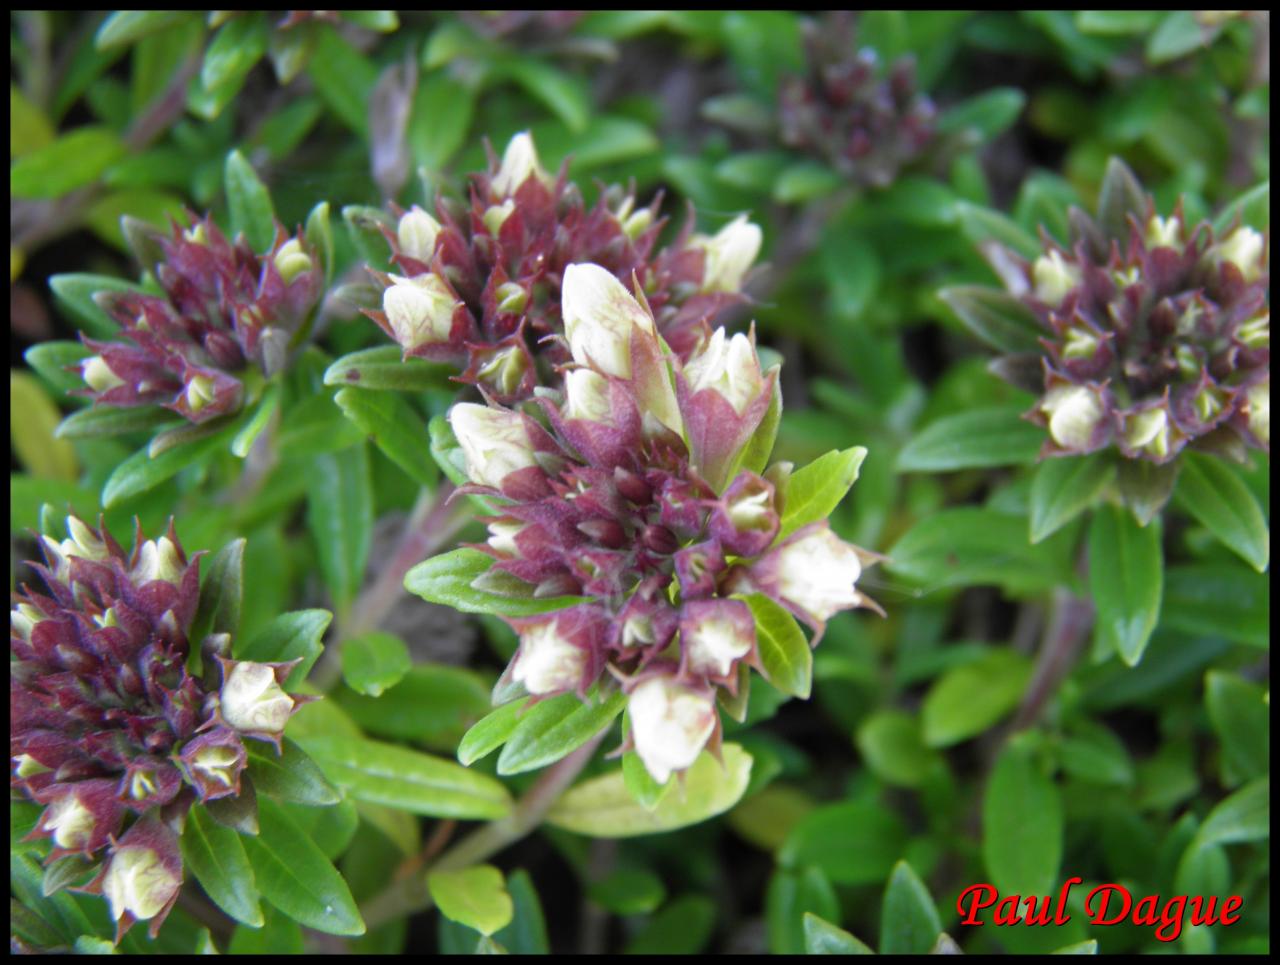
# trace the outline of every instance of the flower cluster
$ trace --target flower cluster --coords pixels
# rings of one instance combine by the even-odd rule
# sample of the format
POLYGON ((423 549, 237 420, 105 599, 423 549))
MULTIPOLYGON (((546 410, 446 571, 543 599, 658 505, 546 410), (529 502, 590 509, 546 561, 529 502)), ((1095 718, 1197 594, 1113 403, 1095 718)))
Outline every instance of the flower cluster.
POLYGON ((158 256, 152 270, 165 296, 131 292, 100 292, 95 299, 119 323, 128 342, 82 341, 96 353, 79 365, 81 374, 97 403, 124 407, 160 404, 197 424, 238 411, 245 402, 247 370, 252 363, 267 377, 283 368, 289 354, 307 334, 323 289, 323 266, 301 234, 288 239, 278 226, 274 245, 265 255, 257 255, 242 237, 230 243, 208 217, 184 229, 175 225, 170 234, 149 234, 137 246, 158 256))
POLYGON ((842 11, 803 25, 808 67, 807 76, 786 78, 780 88, 780 124, 783 143, 820 155, 835 168, 865 186, 884 187, 893 182, 901 168, 920 157, 934 138, 935 107, 928 97, 916 91, 914 61, 902 57, 891 66, 886 77, 882 77, 876 52, 869 48, 856 50, 850 16, 842 11))
POLYGON ((763 476, 743 466, 747 448, 777 399, 777 369, 762 373, 752 336, 705 332, 700 348, 684 361, 667 352, 651 312, 604 267, 575 263, 564 273, 563 312, 567 351, 571 359, 559 393, 542 393, 526 411, 461 403, 449 413, 453 430, 465 454, 471 491, 501 503, 500 515, 488 517, 490 540, 481 546, 495 561, 477 585, 507 586, 512 577, 532 587, 533 597, 582 596, 586 601, 543 616, 510 619, 521 644, 504 677, 539 698, 572 691, 581 695, 605 673, 621 682, 628 695, 631 741, 650 774, 660 782, 691 765, 704 746, 718 747, 717 689, 736 695, 746 665, 758 665, 755 619, 745 597, 762 593, 818 631, 839 610, 871 604, 854 586, 869 555, 839 540, 823 520, 779 539, 786 473, 782 465, 763 476))
POLYGON ((558 385, 555 366, 569 361, 561 342, 544 338, 563 332, 560 304, 564 270, 575 261, 596 263, 627 283, 636 277, 670 346, 683 357, 698 347, 704 322, 740 299, 743 279, 760 248, 761 230, 740 217, 713 237, 691 234, 688 225, 673 245, 654 251, 661 225, 657 199, 648 207, 636 209, 634 195, 615 186, 605 191, 596 205, 587 209, 577 186, 567 181, 564 169, 555 179, 542 169, 530 135, 520 133, 509 143, 500 164, 492 158, 488 172, 472 175, 470 206, 466 211, 440 198, 434 216, 418 206, 400 215, 394 231, 385 230, 400 274, 374 274, 384 287, 381 311, 367 312, 410 356, 457 363, 463 381, 480 386, 498 401, 513 402, 530 397, 538 384, 558 385))
POLYGON ((286 722, 305 698, 291 697, 281 687, 295 663, 268 664, 231 660, 228 634, 210 634, 195 655, 189 638, 199 599, 199 561, 187 559, 172 530, 158 539, 144 540, 139 532, 132 553, 126 553, 105 529, 95 530, 74 516, 67 518, 68 540, 43 539, 45 565, 31 564, 44 581, 47 594, 24 588, 11 612, 11 785, 46 807, 32 835, 52 840, 49 862, 71 854, 107 859, 86 889, 106 895, 118 925, 117 940, 135 921, 150 919, 153 937, 176 899, 183 876, 177 833, 191 804, 238 796, 247 759, 245 737, 278 743, 286 722))
POLYGON ((1265 237, 1242 225, 1217 238, 1207 222, 1190 229, 1181 206, 1163 218, 1124 165, 1113 160, 1103 188, 1103 205, 1096 220, 1073 209, 1071 247, 1063 247, 1044 237, 1044 253, 1030 262, 1002 250, 996 259, 1007 286, 1034 315, 1043 331, 1043 397, 1028 417, 1049 430, 1046 454, 1088 453, 1113 445, 1127 458, 1166 464, 1188 445, 1219 449, 1242 444, 1269 449, 1269 282, 1265 237))

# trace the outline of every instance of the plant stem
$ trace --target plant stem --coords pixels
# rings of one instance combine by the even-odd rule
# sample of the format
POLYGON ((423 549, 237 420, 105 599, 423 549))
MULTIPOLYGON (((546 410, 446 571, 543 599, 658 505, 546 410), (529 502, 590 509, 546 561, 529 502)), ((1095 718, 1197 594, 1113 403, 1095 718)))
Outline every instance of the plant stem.
POLYGON ((1032 726, 1039 718, 1050 698, 1071 667, 1081 647, 1088 638, 1094 622, 1094 608, 1089 600, 1076 597, 1062 587, 1054 591, 1049 617, 1033 674, 1018 712, 1011 725, 1011 731, 1017 731, 1032 726))
MULTIPOLYGON (((607 727, 582 746, 549 768, 518 802, 509 815, 479 828, 443 854, 429 867, 428 871, 460 869, 482 861, 529 834, 539 826, 550 807, 579 775, 608 731, 607 727)), ((395 883, 363 905, 361 912, 369 931, 400 917, 423 911, 431 907, 432 901, 426 885, 426 875, 416 874, 395 883)))

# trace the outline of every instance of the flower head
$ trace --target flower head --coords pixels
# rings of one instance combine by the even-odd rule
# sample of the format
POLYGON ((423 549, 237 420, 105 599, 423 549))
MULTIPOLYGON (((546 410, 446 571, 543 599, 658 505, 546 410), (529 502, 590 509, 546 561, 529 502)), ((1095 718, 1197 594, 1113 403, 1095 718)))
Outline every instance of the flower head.
POLYGON ((626 364, 626 320, 591 311, 601 325, 585 343, 574 321, 580 302, 562 296, 575 291, 590 303, 613 296, 601 284, 569 286, 570 269, 589 265, 626 293, 637 282, 648 305, 643 317, 630 320, 658 331, 670 348, 683 356, 698 346, 704 322, 743 298, 740 285, 761 244, 759 229, 740 217, 712 238, 691 235, 691 221, 671 245, 658 250, 655 242, 663 225, 657 202, 637 210, 634 194, 618 186, 608 187, 590 208, 563 170, 554 178, 544 168, 528 132, 517 134, 487 170, 472 176, 469 208, 442 197, 433 215, 416 206, 383 229, 400 275, 373 273, 385 290, 381 311, 366 312, 410 356, 457 364, 463 381, 481 386, 495 401, 510 403, 528 399, 539 384, 558 388, 563 363, 592 351, 606 370, 619 373, 626 364), (408 285, 437 295, 432 304, 408 285))
POLYGON ((533 597, 579 596, 587 600, 545 616, 509 619, 521 642, 505 676, 539 698, 620 682, 628 693, 635 749, 658 781, 689 766, 716 729, 715 689, 736 693, 741 667, 757 661, 754 616, 735 592, 769 594, 817 629, 837 611, 870 603, 854 589, 862 559, 828 530, 810 527, 776 546, 781 504, 773 483, 739 465, 775 394, 776 372, 762 377, 751 338, 704 332, 705 352, 686 363, 664 351, 645 309, 608 273, 592 266, 573 266, 566 275, 565 318, 574 318, 571 340, 584 349, 566 375, 563 392, 537 397, 546 428, 526 412, 463 403, 454 406, 450 418, 465 452, 471 490, 499 503, 482 550, 495 560, 480 580, 510 592, 511 577, 528 585, 533 597), (580 281, 597 289, 581 295, 572 290, 580 281))
POLYGON ((11 753, 17 761, 10 786, 46 807, 33 834, 53 841, 50 861, 72 852, 97 857, 107 848, 109 861, 99 882, 124 930, 135 920, 154 919, 153 931, 170 908, 183 872, 174 834, 165 821, 179 820, 191 803, 238 795, 247 758, 244 739, 276 740, 300 699, 285 694, 279 685, 291 665, 211 659, 230 647, 225 633, 205 639, 203 672, 192 671, 190 636, 199 596, 198 561, 187 558, 173 530, 147 541, 139 531, 132 552, 127 552, 107 533, 72 516, 67 519, 67 540, 42 539, 46 564, 31 564, 44 583, 44 593, 23 587, 11 612, 11 753))
POLYGON ((245 370, 253 365, 269 376, 284 366, 289 353, 308 330, 322 291, 324 271, 317 254, 300 235, 288 239, 279 227, 270 251, 256 254, 242 237, 230 243, 208 217, 184 230, 175 225, 170 235, 134 226, 129 233, 164 291, 162 296, 131 292, 100 292, 96 300, 120 325, 125 341, 104 342, 81 337, 96 354, 81 363, 80 370, 89 394, 100 404, 124 406, 160 405, 198 423, 237 411, 245 401, 245 370))

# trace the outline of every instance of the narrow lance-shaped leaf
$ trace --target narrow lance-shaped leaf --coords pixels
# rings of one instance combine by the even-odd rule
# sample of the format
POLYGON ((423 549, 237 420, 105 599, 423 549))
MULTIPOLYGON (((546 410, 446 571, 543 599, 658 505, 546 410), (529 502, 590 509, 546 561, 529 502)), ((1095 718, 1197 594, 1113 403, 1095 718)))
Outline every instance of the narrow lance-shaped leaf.
POLYGON ((786 485, 779 537, 783 537, 806 525, 826 518, 842 500, 858 477, 858 472, 867 451, 864 447, 853 447, 848 449, 829 452, 792 474, 786 485))
POLYGON ((553 763, 584 744, 610 724, 624 708, 625 697, 619 690, 606 696, 589 695, 589 703, 584 704, 576 695, 567 694, 541 702, 524 714, 507 740, 499 759, 497 769, 500 776, 521 773, 553 763))
POLYGON ((765 678, 771 684, 789 695, 807 699, 811 690, 813 658, 809 644, 793 616, 773 600, 761 594, 750 594, 742 598, 751 610, 755 621, 757 646, 765 678))
POLYGON ((429 559, 411 569, 405 577, 405 588, 429 602, 443 604, 468 613, 487 613, 502 616, 527 616, 556 611, 583 601, 580 597, 533 598, 533 588, 515 579, 510 580, 511 594, 500 594, 487 588, 495 584, 489 582, 484 589, 478 589, 472 584, 488 572, 493 562, 491 557, 477 550, 462 548, 429 559))
POLYGON ((313 475, 308 485, 307 520, 318 550, 320 569, 338 607, 345 607, 354 597, 363 581, 372 534, 373 516, 373 497, 368 452, 363 444, 341 452, 320 454, 313 458, 313 475))
POLYGON ((225 167, 225 187, 233 233, 243 233, 255 252, 265 252, 270 248, 275 234, 275 213, 268 190, 243 154, 236 150, 228 155, 225 167))
POLYGON ((262 793, 282 801, 311 806, 326 806, 336 804, 342 799, 340 794, 327 780, 318 766, 298 744, 286 736, 282 742, 282 751, 278 755, 273 747, 263 742, 249 742, 246 747, 248 754, 248 772, 256 789, 262 793))
POLYGON ((466 732, 458 746, 457 755, 458 759, 464 766, 468 766, 487 755, 505 743, 520 722, 526 700, 514 700, 497 708, 478 721, 466 732))
POLYGON ((1077 458, 1047 459, 1038 467, 1032 484, 1030 502, 1030 541, 1036 544, 1051 535, 1093 504, 1115 474, 1115 462, 1101 453, 1077 458))
POLYGON ((1001 893, 1049 895, 1057 878, 1063 848, 1063 812, 1057 788, 1041 768, 1036 753, 1034 734, 1023 734, 1011 740, 1001 752, 984 792, 983 803, 983 859, 991 881, 1001 893))
POLYGON ((805 952, 812 955, 825 954, 845 955, 850 954, 874 954, 873 950, 849 932, 842 929, 811 912, 806 912, 803 917, 803 925, 805 941, 805 952))
POLYGON ((211 899, 231 917, 253 927, 261 926, 264 920, 259 903, 258 892, 253 871, 238 833, 212 819, 202 804, 195 804, 190 811, 182 834, 181 845, 185 867, 194 875, 211 899))
POLYGON ((1219 458, 1196 453, 1183 453, 1183 464, 1176 491, 1176 498, 1180 506, 1205 527, 1221 542, 1261 573, 1266 569, 1269 559, 1269 528, 1256 498, 1233 469, 1219 458))
POLYGON ((907 862, 899 861, 893 871, 885 892, 881 916, 880 953, 885 954, 926 954, 932 949, 942 929, 936 906, 925 885, 907 862))
POLYGON ((1035 460, 1043 443, 1043 430, 1023 420, 1021 408, 1001 406, 974 410, 944 417, 933 422, 909 440, 899 454, 896 467, 899 472, 939 472, 972 468, 1030 464, 1035 460))
POLYGON ((1130 515, 1119 507, 1104 506, 1095 511, 1089 533, 1089 558, 1090 584, 1097 613, 1097 628, 1105 646, 1116 651, 1130 667, 1139 661, 1158 619, 1163 585, 1163 559, 1158 526, 1139 527, 1130 515))
POLYGON ((414 358, 402 359, 402 349, 396 345, 383 345, 347 354, 334 361, 324 373, 324 383, 330 386, 357 386, 362 389, 418 392, 448 387, 448 377, 454 371, 451 367, 414 358))
POLYGON ((440 474, 430 454, 431 439, 424 421, 408 402, 398 395, 347 387, 337 393, 334 400, 346 416, 390 459, 420 485, 429 487, 435 484, 440 474))

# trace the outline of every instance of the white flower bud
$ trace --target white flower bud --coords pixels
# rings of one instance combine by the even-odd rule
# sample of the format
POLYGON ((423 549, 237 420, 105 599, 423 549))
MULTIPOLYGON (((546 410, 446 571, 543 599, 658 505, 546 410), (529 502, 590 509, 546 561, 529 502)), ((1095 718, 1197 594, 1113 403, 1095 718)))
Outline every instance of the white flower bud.
POLYGON ((1036 260, 1033 266, 1033 275, 1036 297, 1047 304, 1055 307, 1061 304, 1066 295, 1082 281, 1079 267, 1064 260, 1058 250, 1054 249, 1036 260))
POLYGON ((1103 407, 1095 392, 1083 386, 1068 385, 1056 387, 1047 392, 1039 408, 1048 418, 1049 433, 1054 442, 1064 449, 1081 450, 1088 448, 1094 432, 1104 415, 1103 407))
POLYGON ((642 681, 630 694, 627 707, 636 751, 649 774, 659 783, 665 783, 674 771, 685 769, 692 765, 713 733, 716 721, 714 697, 711 693, 692 690, 678 684, 671 677, 655 676, 642 681))
POLYGON ((762 232, 758 225, 748 222, 745 215, 741 215, 712 236, 696 235, 690 239, 691 246, 703 248, 705 255, 705 265, 701 288, 702 292, 738 292, 741 288, 743 278, 758 254, 762 241, 762 232))
POLYGON ((88 386, 96 392, 103 392, 125 384, 124 380, 115 374, 103 358, 99 356, 93 356, 82 363, 81 373, 83 379, 88 386))
POLYGON ((1145 235, 1145 243, 1148 248, 1161 247, 1174 247, 1178 246, 1181 223, 1179 218, 1172 216, 1166 219, 1158 216, 1153 216, 1147 223, 1145 235))
POLYGON ((156 540, 148 540, 140 547, 138 560, 130 574, 135 582, 142 584, 156 580, 162 580, 175 584, 179 582, 185 570, 178 553, 177 548, 166 536, 156 540))
POLYGON ((568 419, 583 419, 600 423, 613 424, 609 383, 607 379, 592 369, 583 368, 570 371, 565 376, 566 403, 563 412, 564 417, 568 419))
POLYGON ((1062 354, 1065 359, 1085 359, 1092 358, 1099 347, 1099 339, 1089 330, 1081 326, 1073 326, 1067 330, 1062 354))
POLYGON ((58 847, 70 850, 82 849, 91 838, 95 824, 93 812, 81 802, 76 794, 72 792, 59 797, 46 811, 42 821, 42 829, 51 833, 53 841, 58 847))
POLYGON ((823 526, 783 545, 778 551, 778 595, 818 621, 824 621, 840 611, 857 606, 862 602, 862 596, 854 587, 862 571, 861 561, 856 551, 827 527, 823 526))
POLYGON ((181 883, 181 879, 170 870, 157 852, 150 848, 124 848, 113 854, 102 884, 103 892, 110 903, 113 917, 118 920, 128 911, 136 920, 147 920, 159 913, 172 898, 181 883))
POLYGON ((290 283, 300 275, 311 270, 313 266, 313 262, 310 256, 304 251, 301 242, 295 238, 284 243, 276 254, 274 260, 275 265, 286 285, 290 283))
POLYGON ((1240 271, 1246 282, 1256 281, 1262 273, 1263 252, 1265 244, 1263 236, 1255 230, 1243 225, 1212 249, 1214 258, 1220 263, 1224 261, 1234 264, 1240 271))
POLYGON ((574 360, 609 375, 622 378, 631 377, 630 347, 633 330, 638 328, 647 333, 654 333, 653 320, 640 304, 612 274, 597 264, 572 264, 564 271, 562 289, 562 304, 565 332, 574 360))
POLYGON ((14 771, 15 776, 21 779, 44 773, 50 773, 52 769, 44 765, 28 754, 23 753, 12 758, 15 764, 14 771))
POLYGON ((454 434, 463 450, 466 460, 468 477, 475 483, 500 488, 502 481, 510 473, 536 464, 534 448, 522 416, 515 412, 469 403, 459 403, 452 408, 449 418, 454 434))
POLYGON ((195 374, 187 384, 185 393, 188 406, 193 413, 198 413, 216 398, 216 388, 213 378, 203 375, 195 374))
POLYGON ((1253 349, 1269 347, 1269 310, 1242 323, 1238 329, 1236 335, 1237 339, 1248 348, 1253 349))
POLYGON ((515 210, 514 200, 509 199, 502 204, 490 206, 482 215, 482 220, 488 231, 495 237, 499 234, 500 230, 507 219, 515 210))
POLYGON ((254 731, 275 734, 282 733, 293 709, 294 701, 277 683, 274 669, 267 664, 247 662, 236 662, 226 677, 220 693, 222 717, 229 726, 241 731, 254 731))
POLYGON ((1262 443, 1269 446, 1269 378, 1250 387, 1246 393, 1248 428, 1262 443))
POLYGON ((764 382, 755 350, 747 336, 739 332, 726 342, 724 328, 717 328, 698 354, 685 363, 684 372, 694 393, 709 388, 714 389, 730 403, 737 414, 742 415, 762 391, 764 382))
POLYGON ((424 274, 411 279, 392 275, 392 285, 383 292, 383 309, 397 341, 404 348, 413 349, 425 344, 448 343, 452 334, 454 312, 460 304, 443 280, 434 274, 424 274))
POLYGON ((653 212, 648 208, 643 208, 630 214, 621 221, 622 232, 633 242, 653 224, 653 212))
POLYGON ((512 679, 522 683, 531 694, 544 695, 575 689, 581 684, 589 654, 561 635, 558 629, 558 619, 552 618, 543 623, 533 625, 522 632, 517 656, 512 669, 512 679))
POLYGON ((749 653, 755 641, 753 630, 749 616, 746 621, 733 619, 732 610, 721 612, 705 612, 681 625, 682 646, 687 657, 687 666, 694 674, 726 677, 735 662, 749 653))
POLYGON ((506 282, 499 286, 495 292, 498 310, 502 312, 519 313, 524 311, 528 301, 528 295, 524 287, 515 282, 506 282))
POLYGON ((516 536, 529 524, 519 521, 512 522, 504 521, 497 521, 488 524, 490 536, 487 541, 489 546, 496 551, 511 557, 516 557, 520 555, 516 540, 516 536))
POLYGON ((1132 448, 1139 451, 1144 450, 1159 458, 1163 458, 1169 454, 1170 428, 1167 413, 1163 407, 1144 410, 1134 414, 1129 418, 1124 434, 1125 442, 1132 448))
POLYGON ((397 226, 397 241, 400 252, 422 262, 430 262, 434 254, 436 240, 442 227, 434 217, 415 204, 412 209, 401 217, 397 226))
POLYGON ((105 543, 89 527, 76 517, 68 515, 66 522, 68 533, 70 538, 59 543, 47 536, 41 537, 45 546, 53 554, 57 579, 64 580, 68 577, 70 557, 78 557, 94 561, 104 561, 110 556, 105 543))
POLYGON ((731 501, 727 507, 727 515, 734 528, 743 531, 763 530, 769 528, 775 513, 773 502, 773 493, 768 489, 763 487, 731 501))
POLYGON ((520 348, 514 346, 506 349, 494 352, 491 358, 477 370, 477 380, 504 396, 509 396, 515 393, 529 368, 527 356, 520 348))
POLYGON ((42 612, 30 604, 20 603, 11 610, 11 633, 23 640, 29 642, 35 626, 45 618, 42 612))
POLYGON ((240 755, 233 747, 224 745, 211 745, 200 749, 189 763, 192 768, 206 775, 211 781, 231 788, 236 782, 237 766, 240 762, 240 755))
POLYGON ((531 136, 528 132, 521 132, 513 137, 506 148, 499 170, 491 183, 494 192, 503 197, 513 195, 531 174, 546 184, 550 182, 550 178, 542 168, 531 136))

